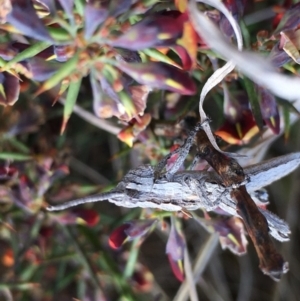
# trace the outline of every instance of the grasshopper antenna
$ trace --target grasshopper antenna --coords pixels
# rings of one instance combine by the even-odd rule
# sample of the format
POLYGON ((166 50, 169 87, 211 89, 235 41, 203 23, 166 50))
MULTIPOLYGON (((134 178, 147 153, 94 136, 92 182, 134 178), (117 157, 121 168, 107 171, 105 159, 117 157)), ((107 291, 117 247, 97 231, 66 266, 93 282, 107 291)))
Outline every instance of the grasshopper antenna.
POLYGON ((124 197, 124 194, 119 192, 106 192, 108 193, 104 193, 85 197, 70 201, 62 204, 56 205, 51 205, 46 208, 47 211, 59 211, 63 210, 83 204, 97 202, 102 201, 106 201, 113 198, 115 199, 124 197))

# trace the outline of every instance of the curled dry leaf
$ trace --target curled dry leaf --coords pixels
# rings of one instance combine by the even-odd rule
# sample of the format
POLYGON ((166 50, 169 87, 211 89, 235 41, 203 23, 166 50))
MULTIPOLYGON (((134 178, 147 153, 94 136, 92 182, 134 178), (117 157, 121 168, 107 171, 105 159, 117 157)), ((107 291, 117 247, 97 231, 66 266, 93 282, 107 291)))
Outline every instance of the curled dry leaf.
POLYGON ((299 54, 300 46, 300 29, 297 30, 283 31, 280 33, 281 35, 280 41, 279 48, 284 50, 287 54, 290 57, 298 64, 300 64, 300 52, 299 54))
POLYGON ((189 5, 189 11, 193 21, 196 30, 200 34, 210 47, 229 60, 238 66, 240 70, 255 82, 262 85, 276 95, 288 100, 295 100, 300 98, 300 91, 298 88, 300 84, 300 79, 298 78, 286 76, 280 73, 266 60, 261 56, 251 52, 239 51, 229 43, 210 20, 202 13, 197 8, 194 1, 191 1, 189 5), (285 90, 281 88, 285 86, 285 90))
POLYGON ((131 120, 129 125, 120 131, 120 132, 117 136, 120 140, 124 142, 131 147, 132 147, 135 138, 143 131, 144 131, 151 121, 151 115, 147 113, 142 116, 141 116, 136 119, 131 120))
POLYGON ((147 99, 150 90, 146 85, 129 86, 127 90, 130 98, 131 96, 131 102, 133 109, 129 114, 126 108, 119 95, 108 82, 105 78, 102 77, 98 80, 91 76, 91 83, 93 94, 93 105, 94 111, 97 116, 101 118, 109 118, 115 116, 121 120, 128 121, 143 114, 146 107, 146 103, 147 99))
MULTIPOLYGON (((234 61, 229 61, 222 67, 216 70, 210 78, 208 79, 203 88, 200 95, 199 106, 199 110, 200 116, 202 123, 208 119, 206 114, 203 109, 203 103, 205 98, 209 91, 223 80, 227 74, 229 74, 235 67, 234 61)), ((208 34, 202 35, 203 30, 202 29, 203 24, 200 24, 203 17, 205 24, 204 26, 209 26, 214 28, 218 34, 218 38, 221 37, 221 39, 225 40, 224 36, 216 29, 214 24, 202 13, 198 11, 195 1, 191 1, 188 7, 189 15, 192 23, 196 31, 204 40, 210 46, 211 46, 208 40, 215 38, 208 34)), ((239 26, 236 21, 223 3, 219 1, 211 0, 202 0, 201 2, 205 3, 214 7, 224 14, 230 23, 235 33, 239 50, 242 50, 243 45, 243 41, 241 33, 239 26)), ((202 127, 206 133, 211 143, 215 149, 222 153, 223 153, 216 143, 215 138, 207 121, 202 127)))

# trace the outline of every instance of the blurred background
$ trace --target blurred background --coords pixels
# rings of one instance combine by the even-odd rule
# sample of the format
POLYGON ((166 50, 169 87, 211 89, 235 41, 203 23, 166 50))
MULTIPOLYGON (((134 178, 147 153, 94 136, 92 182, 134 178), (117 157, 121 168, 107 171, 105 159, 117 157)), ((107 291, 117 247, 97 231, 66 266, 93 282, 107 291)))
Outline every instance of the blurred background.
MULTIPOLYGON (((193 30, 183 33, 183 28, 192 27, 185 1, 44 1, 21 2, 4 1, 0 8, 1 21, 0 28, 0 92, 0 285, 0 300, 79 300, 86 301, 101 300, 210 301, 299 300, 300 291, 299 190, 300 169, 267 188, 270 203, 267 208, 287 222, 291 229, 290 241, 284 243, 275 241, 276 248, 289 263, 290 271, 277 283, 260 271, 258 258, 251 241, 243 232, 243 227, 239 220, 209 212, 210 219, 201 209, 193 212, 194 219, 187 213, 164 212, 159 210, 119 207, 107 202, 88 204, 58 212, 46 212, 46 206, 113 189, 130 169, 146 163, 154 165, 176 145, 183 143, 187 133, 181 122, 188 116, 199 119, 199 95, 206 81, 224 62, 193 30), (220 233, 223 238, 222 249, 219 240, 220 233), (160 39, 166 33, 170 39, 160 39)), ((204 110, 211 119, 211 128, 224 140, 219 143, 224 150, 248 155, 241 164, 250 164, 300 150, 298 101, 292 102, 275 96, 234 69, 205 99, 204 110)), ((298 55, 299 4, 289 1, 237 1, 223 1, 240 26, 247 49, 267 56, 275 71, 299 78, 298 55)), ((230 42, 236 44, 233 30, 224 15, 203 3, 197 7, 211 18, 230 42)), ((187 159, 186 167, 193 161, 194 149, 187 159)), ((199 168, 208 168, 202 161, 199 168)))

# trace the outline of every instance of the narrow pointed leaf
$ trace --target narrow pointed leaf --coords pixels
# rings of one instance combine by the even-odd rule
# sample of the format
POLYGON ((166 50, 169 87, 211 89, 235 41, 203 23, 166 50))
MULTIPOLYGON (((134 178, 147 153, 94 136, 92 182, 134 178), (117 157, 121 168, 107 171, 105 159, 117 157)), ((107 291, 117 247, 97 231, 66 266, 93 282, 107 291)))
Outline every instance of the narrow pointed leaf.
MULTIPOLYGON (((179 64, 178 64, 170 58, 165 54, 158 50, 154 48, 148 48, 150 49, 146 49, 142 51, 151 58, 157 61, 162 62, 167 64, 172 65, 176 67, 181 68, 179 64)), ((174 46, 174 47, 178 47, 177 46, 174 46)), ((179 47, 181 47, 182 46, 178 46, 179 47)), ((178 55, 180 56, 179 53, 178 55)))
POLYGON ((43 84, 35 94, 36 95, 38 95, 45 91, 49 90, 62 81, 62 80, 70 75, 76 70, 77 64, 79 57, 78 53, 77 52, 70 60, 63 64, 61 68, 49 79, 43 84))
POLYGON ((32 159, 32 157, 31 156, 18 153, 13 153, 4 152, 0 153, 0 158, 1 160, 5 160, 22 161, 26 161, 32 159))
POLYGON ((73 111, 73 109, 77 99, 81 85, 81 79, 82 81, 81 77, 80 79, 74 82, 71 82, 68 89, 66 100, 64 108, 63 121, 61 129, 61 135, 64 132, 68 121, 73 111))
POLYGON ((19 53, 12 59, 9 61, 3 69, 4 70, 8 69, 16 63, 29 58, 32 58, 50 46, 52 45, 48 42, 40 41, 42 42, 37 42, 30 46, 26 49, 19 53))
POLYGON ((46 28, 42 21, 38 17, 31 1, 29 0, 12 0, 12 9, 11 13, 7 17, 7 22, 11 24, 24 34, 30 37, 40 40, 46 41, 53 42, 53 41, 46 28))
POLYGON ((63 44, 63 45, 73 43, 73 38, 67 30, 63 28, 55 27, 49 27, 48 30, 51 36, 55 41, 55 43, 56 45, 63 44))
POLYGON ((254 83, 246 77, 244 77, 244 84, 248 95, 249 101, 250 102, 254 118, 258 127, 259 127, 260 131, 262 131, 263 125, 262 117, 260 109, 259 101, 255 89, 254 83))
POLYGON ((300 117, 300 113, 297 108, 293 105, 294 104, 290 102, 283 99, 279 99, 281 98, 277 99, 278 104, 282 106, 284 108, 288 108, 286 109, 290 112, 292 112, 296 114, 300 117))
POLYGON ((184 95, 192 95, 196 93, 196 87, 193 81, 187 73, 175 67, 160 62, 138 63, 132 64, 128 64, 123 62, 119 62, 119 64, 115 67, 117 67, 137 81, 139 83, 147 85, 150 87, 177 92, 184 95))

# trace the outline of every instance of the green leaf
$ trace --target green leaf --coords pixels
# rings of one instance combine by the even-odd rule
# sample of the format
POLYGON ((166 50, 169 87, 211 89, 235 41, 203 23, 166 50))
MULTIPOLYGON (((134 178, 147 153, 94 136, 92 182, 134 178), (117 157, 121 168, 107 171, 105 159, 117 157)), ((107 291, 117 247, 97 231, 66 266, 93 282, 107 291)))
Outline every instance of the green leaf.
POLYGON ((37 42, 35 43, 31 46, 19 53, 12 59, 10 61, 9 60, 5 66, 4 64, 2 71, 8 70, 10 68, 16 63, 29 58, 32 58, 37 54, 41 52, 50 46, 52 45, 48 42, 40 41, 42 42, 37 42))
POLYGON ((149 49, 147 49, 143 50, 143 54, 144 53, 150 57, 155 59, 156 60, 160 62, 162 62, 175 66, 179 68, 181 68, 181 66, 179 65, 166 55, 155 49, 151 48, 149 49))
POLYGON ((0 159, 3 160, 7 160, 20 161, 24 161, 31 160, 32 158, 31 156, 18 153, 11 153, 7 152, 3 152, 1 153, 0 154, 0 159))
POLYGON ((81 85, 82 78, 81 78, 78 80, 70 83, 68 90, 65 104, 64 109, 63 117, 63 121, 61 129, 61 134, 64 132, 68 121, 73 111, 73 109, 77 99, 81 85))
POLYGON ((260 109, 259 99, 257 96, 257 94, 254 83, 249 79, 249 78, 245 77, 243 79, 245 87, 249 100, 252 110, 253 115, 257 125, 260 130, 261 132, 263 128, 263 121, 260 109))
POLYGON ((73 39, 69 32, 62 28, 60 28, 48 27, 48 30, 51 36, 55 41, 56 45, 59 45, 60 43, 65 44, 66 42, 73 43, 72 39, 73 39))
POLYGON ((291 102, 284 99, 277 99, 277 103, 283 107, 284 108, 288 109, 289 112, 292 112, 298 115, 299 116, 300 116, 300 112, 297 109, 291 102))
POLYGON ((136 114, 136 109, 134 105, 130 96, 123 90, 124 91, 119 92, 118 95, 122 103, 123 104, 127 114, 132 117, 132 116, 136 114))
POLYGON ((78 61, 79 59, 79 53, 76 53, 73 57, 66 62, 62 64, 62 66, 53 76, 43 83, 43 84, 38 90, 35 94, 35 96, 39 95, 39 94, 52 88, 62 81, 76 70, 78 61))
MULTIPOLYGON (((30 148, 28 147, 23 143, 16 138, 11 136, 7 137, 4 136, 4 139, 8 141, 10 145, 11 146, 16 150, 21 152, 25 154, 29 154, 30 152, 30 148)), ((0 142, 1 144, 1 140, 0 142)))
POLYGON ((290 121, 290 111, 288 107, 287 106, 283 106, 283 112, 284 128, 284 137, 286 141, 289 137, 290 130, 291 126, 290 121))
POLYGON ((86 2, 82 0, 74 0, 75 7, 77 12, 80 16, 83 16, 84 15, 85 5, 86 2))

